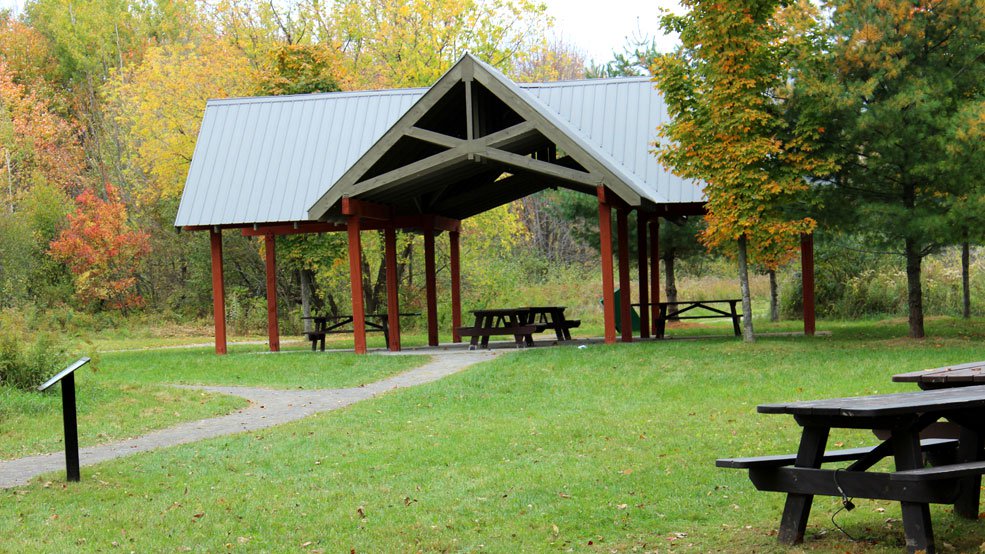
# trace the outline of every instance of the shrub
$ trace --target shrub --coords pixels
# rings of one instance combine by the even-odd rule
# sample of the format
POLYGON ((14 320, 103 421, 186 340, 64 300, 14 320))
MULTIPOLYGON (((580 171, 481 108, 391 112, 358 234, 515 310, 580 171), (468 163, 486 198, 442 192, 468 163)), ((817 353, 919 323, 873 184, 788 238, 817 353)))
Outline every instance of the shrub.
POLYGON ((65 344, 55 335, 44 332, 27 333, 24 323, 20 316, 11 312, 0 314, 0 386, 8 386, 30 391, 67 364, 67 355, 65 344))

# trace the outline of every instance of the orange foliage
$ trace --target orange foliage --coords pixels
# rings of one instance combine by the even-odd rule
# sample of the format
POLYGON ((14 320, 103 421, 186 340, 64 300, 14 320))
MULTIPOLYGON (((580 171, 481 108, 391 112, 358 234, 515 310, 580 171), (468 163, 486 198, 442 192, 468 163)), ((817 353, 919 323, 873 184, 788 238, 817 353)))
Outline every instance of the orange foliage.
POLYGON ((141 258, 149 252, 149 234, 130 229, 127 224, 127 211, 116 189, 112 185, 106 184, 106 199, 100 198, 91 188, 87 188, 76 198, 77 210, 68 216, 69 224, 50 245, 50 251, 54 258, 67 265, 76 278, 76 293, 85 303, 104 303, 113 308, 122 309, 142 305, 142 300, 135 290, 136 279, 135 275, 136 267, 141 258))

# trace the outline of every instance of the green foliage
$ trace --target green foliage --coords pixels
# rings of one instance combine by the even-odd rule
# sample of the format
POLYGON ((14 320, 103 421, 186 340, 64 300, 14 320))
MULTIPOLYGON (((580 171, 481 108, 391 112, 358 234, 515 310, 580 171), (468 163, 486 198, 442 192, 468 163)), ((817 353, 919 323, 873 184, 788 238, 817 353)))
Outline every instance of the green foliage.
MULTIPOLYGON (((803 117, 814 121, 826 149, 840 161, 829 186, 817 187, 830 213, 828 220, 861 233, 905 256, 911 336, 923 335, 921 260, 942 245, 958 242, 967 228, 950 220, 948 212, 981 195, 981 177, 985 163, 981 147, 981 124, 985 76, 985 11, 980 0, 943 0, 935 2, 870 0, 832 0, 831 15, 814 57, 806 63, 796 82, 803 117)), ((958 210, 960 220, 976 210, 958 210)))
POLYGON ((22 318, 14 312, 7 311, 0 313, 0 387, 4 386, 27 390, 33 390, 65 365, 67 361, 66 345, 58 333, 47 330, 43 331, 28 332, 22 318))

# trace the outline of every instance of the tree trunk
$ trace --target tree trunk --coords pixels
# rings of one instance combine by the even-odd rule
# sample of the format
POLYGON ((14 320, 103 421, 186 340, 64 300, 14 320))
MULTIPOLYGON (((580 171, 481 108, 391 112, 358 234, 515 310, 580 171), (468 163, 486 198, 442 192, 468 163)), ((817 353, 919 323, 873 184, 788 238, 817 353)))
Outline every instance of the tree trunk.
POLYGON ((971 303, 970 280, 970 245, 968 241, 962 243, 961 263, 962 267, 962 281, 963 303, 963 317, 968 320, 971 316, 971 303))
POLYGON ((770 322, 778 322, 780 318, 779 315, 778 292, 778 288, 775 270, 769 270, 768 272, 770 289, 770 322))
POLYGON ((910 338, 921 338, 925 337, 924 326, 924 318, 922 300, 921 269, 922 257, 915 240, 907 238, 905 242, 906 270, 907 278, 909 334, 910 338))
MULTIPOLYGON (((671 303, 678 301, 678 291, 676 287, 675 268, 675 250, 670 247, 662 258, 664 262, 665 276, 665 284, 666 302, 671 303)), ((669 320, 678 320, 678 317, 673 317, 669 320)))
POLYGON ((301 291, 302 310, 304 330, 307 333, 312 331, 312 320, 310 319, 312 311, 311 308, 312 304, 311 300, 312 296, 311 271, 302 268, 299 272, 301 291))
POLYGON ((744 342, 755 342, 752 321, 751 296, 749 282, 747 255, 747 238, 743 233, 738 240, 738 269, 741 293, 742 297, 742 330, 744 342))

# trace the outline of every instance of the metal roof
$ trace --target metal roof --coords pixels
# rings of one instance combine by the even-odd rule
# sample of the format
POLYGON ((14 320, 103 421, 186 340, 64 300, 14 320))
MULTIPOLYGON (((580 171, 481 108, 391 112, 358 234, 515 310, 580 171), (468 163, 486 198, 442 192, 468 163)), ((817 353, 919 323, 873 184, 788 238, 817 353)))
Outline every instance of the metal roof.
MULTIPOLYGON (((175 223, 179 226, 247 225, 257 223, 310 221, 308 210, 430 89, 398 89, 394 90, 212 100, 208 102, 175 223)), ((677 177, 664 170, 649 149, 656 138, 656 126, 667 118, 661 95, 645 77, 516 85, 495 71, 496 78, 502 80, 579 145, 584 147, 644 199, 656 204, 702 202, 700 185, 677 177)))

